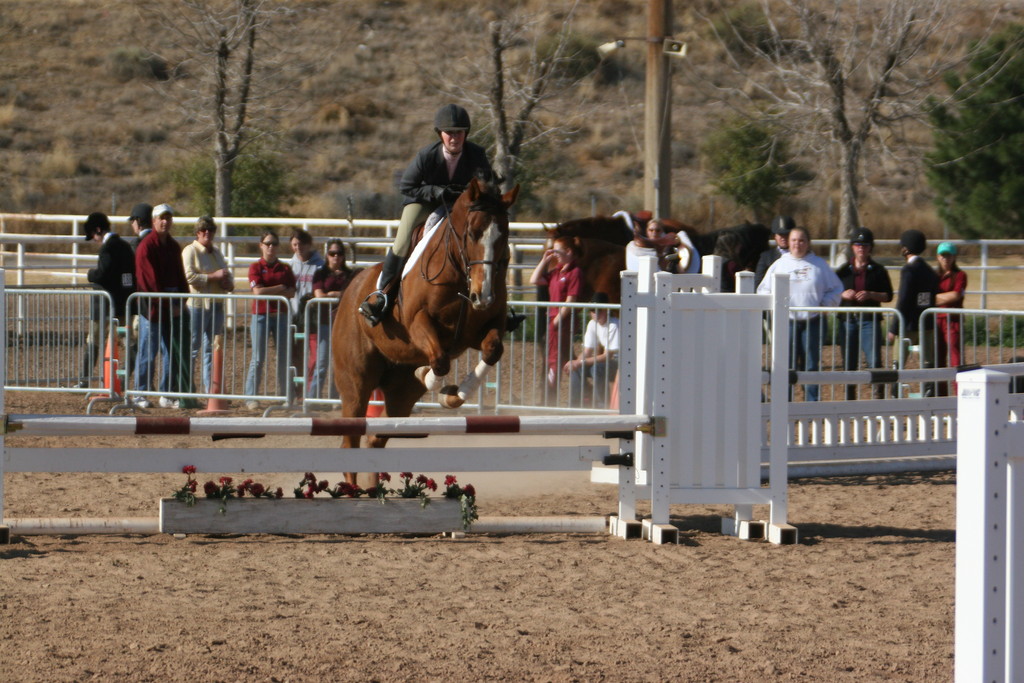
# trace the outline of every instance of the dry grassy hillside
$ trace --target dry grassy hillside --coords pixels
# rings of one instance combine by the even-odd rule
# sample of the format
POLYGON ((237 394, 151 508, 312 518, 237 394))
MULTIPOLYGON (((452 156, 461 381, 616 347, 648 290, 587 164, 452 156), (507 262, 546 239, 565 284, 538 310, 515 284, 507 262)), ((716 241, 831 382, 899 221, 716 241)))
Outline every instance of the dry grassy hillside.
MULTIPOLYGON (((171 68, 182 58, 158 23, 129 0, 98 3, 81 0, 4 0, 0 5, 0 211, 78 213, 100 210, 125 213, 136 201, 162 202, 172 191, 161 169, 211 144, 195 136, 194 114, 177 106, 198 83, 197 73, 186 71, 168 80, 123 72, 126 51, 145 49, 161 56, 171 68)), ((296 188, 289 214, 344 217, 351 198, 357 217, 393 217, 398 209, 394 180, 416 149, 430 140, 432 112, 450 96, 443 92, 444 78, 460 77, 487 64, 487 2, 454 1, 297 0, 287 4, 294 13, 276 26, 274 38, 287 46, 287 71, 268 87, 283 89, 273 103, 276 120, 267 127, 277 133, 272 143, 293 170, 296 188)), ((642 205, 643 44, 632 43, 614 55, 614 65, 553 102, 538 117, 548 123, 569 121, 569 129, 538 146, 534 163, 548 177, 532 186, 518 218, 551 220, 642 205)), ((677 3, 674 34, 692 42, 689 60, 674 60, 672 149, 674 213, 699 224, 734 222, 742 217, 724 198, 714 199, 703 175, 698 149, 702 136, 727 110, 679 71, 684 68, 708 78, 726 77, 705 25, 691 13, 713 2, 677 3)), ((871 173, 864 194, 864 220, 889 235, 908 224, 935 228, 928 191, 910 162, 904 167, 871 173)), ((643 36, 646 30, 645 1, 596 0, 578 4, 573 21, 575 33, 598 43, 620 36, 643 36)), ((830 188, 824 179, 808 189, 792 209, 811 222, 823 220, 830 188)), ((555 32, 564 14, 543 11, 562 4, 530 0, 520 4, 541 16, 542 32, 555 32)), ((487 122, 479 106, 469 105, 484 136, 487 122)), ((185 200, 179 210, 192 211, 185 200)))

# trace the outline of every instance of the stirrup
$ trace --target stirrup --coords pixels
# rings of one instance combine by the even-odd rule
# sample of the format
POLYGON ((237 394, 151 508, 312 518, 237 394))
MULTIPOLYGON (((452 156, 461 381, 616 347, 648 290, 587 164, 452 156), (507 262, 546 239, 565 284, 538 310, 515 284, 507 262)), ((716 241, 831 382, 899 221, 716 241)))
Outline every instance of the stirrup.
POLYGON ((386 294, 380 289, 370 293, 362 303, 359 308, 359 312, 366 318, 371 327, 378 325, 381 321, 386 313, 388 300, 386 294))

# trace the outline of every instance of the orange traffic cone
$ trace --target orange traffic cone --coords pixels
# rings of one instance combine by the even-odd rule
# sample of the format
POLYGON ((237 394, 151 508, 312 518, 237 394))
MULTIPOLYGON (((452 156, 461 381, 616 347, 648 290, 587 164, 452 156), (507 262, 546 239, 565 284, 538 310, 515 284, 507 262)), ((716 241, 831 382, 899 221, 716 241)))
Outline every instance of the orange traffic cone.
MULTIPOLYGON (((210 394, 222 394, 223 374, 223 335, 215 335, 213 340, 212 361, 210 384, 210 394)), ((197 415, 213 415, 228 413, 228 401, 221 398, 209 398, 206 409, 198 411, 197 415)))
MULTIPOLYGON (((380 417, 384 411, 384 405, 375 405, 371 403, 367 407, 366 417, 380 417)), ((370 401, 384 401, 384 393, 378 388, 371 393, 370 401)))
POLYGON ((108 336, 103 358, 103 366, 104 386, 108 391, 109 398, 116 398, 120 396, 122 392, 122 386, 117 371, 119 365, 118 350, 117 344, 113 340, 113 336, 108 336))

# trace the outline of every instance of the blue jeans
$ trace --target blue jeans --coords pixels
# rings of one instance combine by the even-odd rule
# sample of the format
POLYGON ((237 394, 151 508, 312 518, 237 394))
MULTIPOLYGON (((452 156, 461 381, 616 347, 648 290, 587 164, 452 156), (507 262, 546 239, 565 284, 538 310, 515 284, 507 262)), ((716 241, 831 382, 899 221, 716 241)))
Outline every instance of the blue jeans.
MULTIPOLYGON (((825 320, 820 315, 808 320, 790 320, 790 367, 797 371, 815 371, 819 369, 821 342, 825 320)), ((805 386, 806 401, 819 401, 819 384, 810 384, 805 386)))
POLYGON ((244 393, 248 396, 256 396, 260 390, 264 363, 269 352, 269 337, 274 336, 276 351, 276 366, 277 386, 274 395, 287 395, 288 359, 291 342, 289 337, 290 317, 287 311, 280 314, 253 314, 251 318, 250 331, 252 347, 252 355, 245 382, 244 393))
MULTIPOLYGON (((322 323, 317 326, 316 351, 316 361, 315 370, 309 378, 309 384, 307 392, 308 397, 318 398, 327 381, 332 360, 331 355, 331 323, 322 323)), ((338 394, 336 387, 332 383, 328 388, 329 398, 337 398, 338 394)))
POLYGON ((151 322, 146 317, 139 315, 139 336, 137 351, 135 372, 136 378, 136 388, 143 391, 150 391, 152 387, 152 366, 156 359, 158 351, 162 354, 161 373, 159 388, 160 392, 169 392, 171 370, 170 365, 170 350, 166 345, 159 331, 159 326, 156 321, 151 322))
POLYGON ((223 334, 225 317, 223 303, 214 303, 210 308, 196 307, 189 307, 191 319, 191 367, 195 367, 195 363, 201 349, 202 351, 202 386, 205 393, 210 392, 213 357, 213 342, 214 336, 223 334))
POLYGON ((869 368, 881 368, 882 359, 882 332, 880 323, 875 314, 847 314, 842 323, 842 333, 840 340, 843 350, 844 370, 859 370, 859 355, 863 352, 869 368))
POLYGON ((569 407, 578 407, 589 403, 586 399, 593 396, 593 408, 601 408, 605 407, 607 399, 611 394, 611 388, 608 382, 609 378, 613 378, 617 370, 617 361, 613 359, 606 362, 599 362, 592 365, 570 370, 569 377, 569 407), (588 390, 586 383, 587 376, 592 380, 593 386, 588 390))

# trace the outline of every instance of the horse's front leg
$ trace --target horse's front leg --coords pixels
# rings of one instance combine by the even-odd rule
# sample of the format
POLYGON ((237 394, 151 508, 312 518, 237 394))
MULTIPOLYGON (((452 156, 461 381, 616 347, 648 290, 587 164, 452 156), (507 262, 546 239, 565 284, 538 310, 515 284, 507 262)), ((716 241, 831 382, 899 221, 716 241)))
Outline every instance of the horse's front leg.
POLYGON ((443 387, 443 378, 450 372, 451 364, 450 356, 442 349, 432 320, 426 313, 421 311, 413 319, 408 327, 412 342, 428 359, 428 365, 416 369, 415 375, 424 385, 428 391, 440 391, 443 387))
POLYGON ((448 407, 454 408, 462 405, 472 393, 476 391, 494 366, 501 359, 503 352, 502 332, 498 329, 492 328, 485 337, 480 346, 482 357, 474 369, 462 380, 455 394, 448 394, 443 397, 442 404, 448 407))

